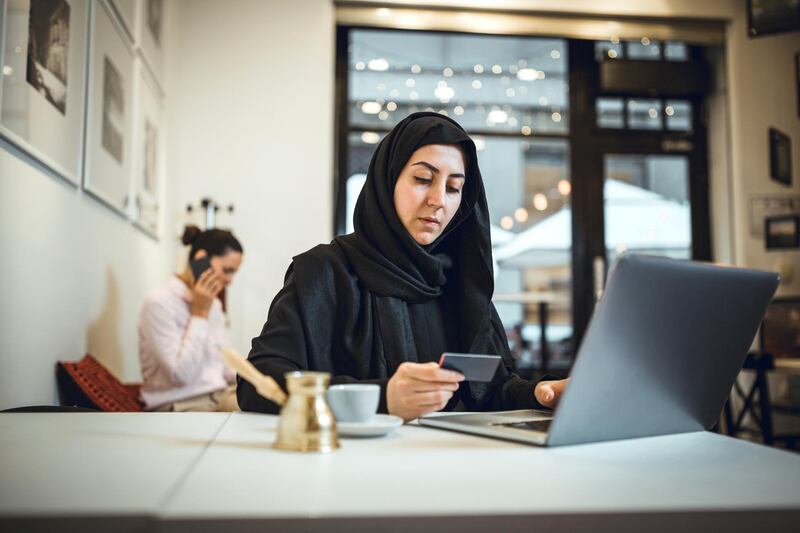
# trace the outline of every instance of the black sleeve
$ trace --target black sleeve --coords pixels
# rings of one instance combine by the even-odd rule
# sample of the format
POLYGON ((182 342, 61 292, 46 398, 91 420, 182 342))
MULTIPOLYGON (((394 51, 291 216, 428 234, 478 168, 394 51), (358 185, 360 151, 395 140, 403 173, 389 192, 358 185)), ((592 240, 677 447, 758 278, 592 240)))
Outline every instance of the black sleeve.
MULTIPOLYGON (((306 343, 299 311, 294 274, 291 267, 285 279, 284 286, 278 293, 271 304, 266 321, 259 336, 253 338, 248 360, 262 373, 273 377, 282 388, 286 390, 284 374, 293 371, 308 369, 306 343)), ((241 411, 255 411, 267 413, 278 413, 280 407, 257 393, 254 387, 237 375, 237 399, 241 411)))
MULTIPOLYGON (((285 279, 284 287, 277 294, 270 307, 267 319, 259 336, 253 338, 248 360, 262 373, 271 376, 286 391, 285 374, 292 371, 307 370, 332 371, 327 368, 311 368, 308 358, 308 348, 305 335, 306 328, 300 309, 296 280, 294 269, 290 267, 285 279)), ((280 410, 279 406, 258 394, 253 386, 237 376, 237 400, 241 410, 277 414, 280 410)), ((358 380, 348 375, 332 375, 331 384, 357 383, 369 383, 378 384, 381 388, 379 412, 386 413, 386 389, 389 379, 358 380)), ((308 331, 314 331, 314 324, 308 324, 308 331)), ((323 313, 332 317, 335 313, 323 313)))
POLYGON ((513 370, 513 360, 508 346, 508 342, 501 322, 493 305, 491 311, 491 321, 494 333, 498 341, 498 350, 503 358, 490 385, 469 383, 468 388, 462 396, 465 406, 469 411, 494 411, 524 409, 536 409, 543 410, 550 409, 537 402, 533 390, 538 382, 556 379, 546 374, 537 380, 526 380, 519 377, 513 370))

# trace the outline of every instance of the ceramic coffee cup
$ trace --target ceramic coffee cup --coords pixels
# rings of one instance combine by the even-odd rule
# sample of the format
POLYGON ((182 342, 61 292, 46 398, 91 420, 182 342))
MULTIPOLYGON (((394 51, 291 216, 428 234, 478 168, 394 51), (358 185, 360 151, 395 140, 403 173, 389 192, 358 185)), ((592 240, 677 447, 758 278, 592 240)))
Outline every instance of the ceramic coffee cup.
POLYGON ((378 408, 380 391, 380 387, 376 384, 341 384, 328 387, 326 398, 337 422, 353 422, 366 423, 372 421, 378 408))

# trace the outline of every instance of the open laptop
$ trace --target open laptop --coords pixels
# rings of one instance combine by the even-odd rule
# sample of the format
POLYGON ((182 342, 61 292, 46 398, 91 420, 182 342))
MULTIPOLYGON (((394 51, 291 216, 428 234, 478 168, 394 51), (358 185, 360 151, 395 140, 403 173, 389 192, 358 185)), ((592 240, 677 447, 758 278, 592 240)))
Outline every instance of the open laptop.
POLYGON ((428 416, 418 420, 422 425, 547 446, 554 446, 698 431, 711 428, 717 420, 769 303, 780 281, 779 274, 693 262, 624 253, 616 262, 610 273, 605 293, 597 305, 572 369, 570 383, 563 394, 555 412, 531 410, 428 416))

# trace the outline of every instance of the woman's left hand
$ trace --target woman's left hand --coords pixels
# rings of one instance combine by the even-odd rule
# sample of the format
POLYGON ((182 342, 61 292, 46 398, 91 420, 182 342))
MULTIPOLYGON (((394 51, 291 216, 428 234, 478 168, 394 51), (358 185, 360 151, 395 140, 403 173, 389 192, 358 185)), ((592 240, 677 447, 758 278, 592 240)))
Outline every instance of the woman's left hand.
POLYGON ((537 401, 544 406, 551 408, 555 408, 561 395, 570 381, 570 377, 565 379, 550 381, 544 381, 537 383, 534 389, 534 394, 537 401))

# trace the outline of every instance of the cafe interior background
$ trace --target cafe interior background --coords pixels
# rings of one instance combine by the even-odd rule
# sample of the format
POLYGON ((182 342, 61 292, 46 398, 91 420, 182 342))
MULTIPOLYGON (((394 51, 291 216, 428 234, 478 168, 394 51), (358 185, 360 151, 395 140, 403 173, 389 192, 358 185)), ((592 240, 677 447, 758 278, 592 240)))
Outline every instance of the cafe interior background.
MULTIPOLYGON (((3 1, 3 74, 0 137, 0 264, 0 409, 58 402, 54 364, 91 354, 123 382, 140 382, 136 324, 143 298, 187 260, 178 239, 185 223, 208 224, 232 229, 245 247, 244 264, 225 297, 231 346, 246 355, 293 255, 350 230, 350 215, 375 144, 404 115, 425 108, 449 115, 465 126, 476 142, 490 206, 496 275, 496 305, 507 329, 521 374, 568 373, 608 265, 625 250, 777 271, 784 277, 777 294, 786 307, 782 320, 800 319, 800 248, 797 241, 800 206, 800 30, 776 31, 782 22, 746 0, 587 1, 496 0, 349 2, 278 0, 51 1, 36 14, 41 34, 35 73, 31 75, 27 50, 15 45, 34 15, 28 1, 3 1), (61 45, 72 40, 67 59, 61 45)), ((770 373, 772 399, 800 404, 800 381, 788 370, 770 373)), ((793 424, 776 413, 776 426, 793 424)))

